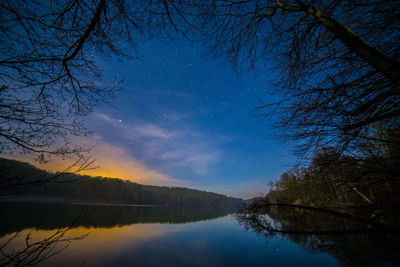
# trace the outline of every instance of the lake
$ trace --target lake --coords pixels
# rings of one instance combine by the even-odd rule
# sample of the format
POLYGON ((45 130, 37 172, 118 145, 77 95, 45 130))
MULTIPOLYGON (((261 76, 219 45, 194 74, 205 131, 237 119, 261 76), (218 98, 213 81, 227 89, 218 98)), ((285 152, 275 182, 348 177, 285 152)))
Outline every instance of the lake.
MULTIPOLYGON (((357 265, 368 261, 370 265, 395 266, 398 261, 398 251, 391 245, 398 237, 376 239, 369 235, 341 235, 332 237, 321 235, 291 235, 267 233, 253 227, 234 214, 234 210, 228 208, 192 207, 159 207, 65 204, 27 203, 19 202, 9 203, 1 202, 0 206, 1 224, 0 234, 1 258, 0 265, 8 264, 13 267, 16 262, 35 264, 42 266, 326 266, 357 265), (387 242, 390 249, 380 242, 387 242)), ((287 218, 280 216, 267 216, 283 227, 287 218)), ((309 214, 301 214, 309 222, 309 214)), ((345 223, 341 217, 341 223, 345 223)))

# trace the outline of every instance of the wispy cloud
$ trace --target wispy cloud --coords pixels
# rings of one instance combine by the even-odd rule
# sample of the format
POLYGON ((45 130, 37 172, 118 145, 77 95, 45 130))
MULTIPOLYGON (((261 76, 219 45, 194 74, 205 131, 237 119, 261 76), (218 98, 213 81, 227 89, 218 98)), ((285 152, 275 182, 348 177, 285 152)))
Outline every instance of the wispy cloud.
POLYGON ((205 134, 191 129, 184 125, 177 126, 173 128, 162 126, 158 124, 140 121, 123 121, 102 113, 96 113, 92 116, 97 120, 97 128, 102 128, 98 125, 103 125, 101 133, 96 132, 97 135, 101 134, 105 140, 111 143, 117 141, 119 146, 124 145, 129 152, 134 156, 151 165, 159 169, 184 168, 190 169, 195 175, 206 175, 208 170, 212 165, 217 163, 223 153, 217 146, 218 140, 214 137, 205 134), (104 124, 108 125, 105 128, 104 124))
POLYGON ((138 127, 135 127, 136 133, 138 133, 140 136, 148 138, 154 138, 169 139, 176 136, 176 133, 172 132, 174 131, 169 131, 155 125, 151 124, 145 124, 138 127))
POLYGON ((197 153, 198 149, 189 148, 188 150, 181 150, 169 152, 166 152, 160 155, 161 159, 172 162, 173 166, 191 166, 194 172, 200 175, 206 174, 209 166, 215 163, 219 160, 221 154, 220 150, 207 152, 203 151, 201 154, 197 153))

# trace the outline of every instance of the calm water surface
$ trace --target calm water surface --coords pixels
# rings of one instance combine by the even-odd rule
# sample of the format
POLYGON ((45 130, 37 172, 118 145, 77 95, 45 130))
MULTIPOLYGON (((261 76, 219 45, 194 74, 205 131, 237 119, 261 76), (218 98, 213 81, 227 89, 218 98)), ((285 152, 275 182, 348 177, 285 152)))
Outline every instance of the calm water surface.
POLYGON ((9 263, 12 267, 16 261, 38 263, 42 266, 204 266, 341 266, 341 259, 333 256, 327 251, 311 249, 300 242, 283 235, 265 235, 245 228, 236 218, 229 209, 148 207, 135 207, 53 204, 0 203, 1 227, 0 240, 2 247, 1 264, 9 263))

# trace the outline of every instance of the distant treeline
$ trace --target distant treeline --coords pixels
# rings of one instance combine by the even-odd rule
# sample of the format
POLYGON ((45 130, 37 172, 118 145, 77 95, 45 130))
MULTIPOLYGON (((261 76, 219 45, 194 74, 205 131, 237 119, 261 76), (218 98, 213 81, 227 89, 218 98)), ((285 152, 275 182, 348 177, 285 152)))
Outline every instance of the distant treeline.
POLYGON ((215 193, 179 187, 167 187, 143 185, 121 179, 85 176, 73 174, 61 175, 48 181, 46 179, 55 175, 39 169, 27 163, 0 158, 0 185, 3 195, 10 195, 14 189, 7 193, 7 186, 15 182, 21 184, 25 183, 27 186, 25 190, 21 189, 18 193, 26 198, 36 198, 56 200, 69 200, 79 202, 91 202, 112 203, 135 204, 158 205, 210 205, 223 207, 232 206, 238 206, 242 205, 242 200, 215 193), (39 181, 41 180, 47 181, 39 185, 36 183, 30 184, 29 181, 39 181))

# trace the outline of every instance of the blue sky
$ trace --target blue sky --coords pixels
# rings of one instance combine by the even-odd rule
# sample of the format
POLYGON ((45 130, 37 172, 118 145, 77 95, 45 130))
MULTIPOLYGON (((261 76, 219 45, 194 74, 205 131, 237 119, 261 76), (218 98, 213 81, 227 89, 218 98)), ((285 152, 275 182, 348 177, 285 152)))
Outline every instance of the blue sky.
MULTIPOLYGON (((268 93, 271 89, 267 82, 272 80, 272 74, 267 71, 255 73, 250 72, 239 74, 233 70, 232 66, 220 59, 205 56, 203 48, 181 40, 166 42, 156 40, 140 44, 134 54, 138 58, 119 60, 111 57, 102 60, 100 66, 107 80, 123 79, 122 90, 117 92, 116 98, 105 104, 98 105, 91 114, 83 119, 88 129, 92 131, 92 135, 85 137, 71 137, 70 143, 92 147, 91 154, 96 161, 93 169, 86 170, 79 173, 97 176, 120 178, 144 184, 171 186, 181 186, 220 193, 236 197, 249 198, 265 194, 268 190, 268 182, 277 180, 282 173, 296 163, 296 159, 291 152, 292 148, 272 134, 274 130, 270 121, 260 122, 254 111, 260 100, 269 101, 268 93)), ((10 156, 10 157, 29 162, 39 167, 52 171, 60 171, 73 162, 68 159, 54 158, 44 165, 39 163, 27 154, 10 156)))
POLYGON ((271 137, 272 129, 270 122, 266 121, 260 124, 260 118, 255 116, 254 109, 259 103, 260 98, 267 100, 268 82, 272 77, 267 72, 255 74, 251 72, 238 74, 225 61, 204 55, 204 50, 181 40, 162 42, 156 40, 139 45, 136 54, 139 58, 120 61, 109 59, 102 62, 101 67, 108 78, 123 79, 123 89, 110 104, 98 106, 88 120, 87 125, 93 132, 92 139, 96 141, 98 147, 106 144, 99 162, 103 169, 110 168, 112 158, 108 162, 105 150, 116 151, 113 158, 116 162, 120 156, 119 167, 128 169, 134 165, 146 170, 137 174, 132 171, 132 177, 126 172, 118 175, 123 178, 145 183, 183 186, 222 193, 245 198, 256 196, 266 192, 268 181, 279 179, 280 174, 294 164, 295 159, 291 153, 291 148, 283 144, 277 137, 271 137), (148 180, 144 179, 149 172, 165 177, 158 179, 149 174, 148 180))

